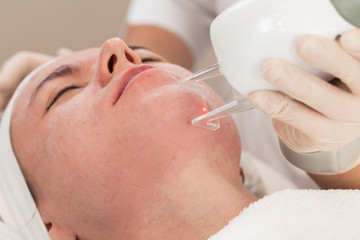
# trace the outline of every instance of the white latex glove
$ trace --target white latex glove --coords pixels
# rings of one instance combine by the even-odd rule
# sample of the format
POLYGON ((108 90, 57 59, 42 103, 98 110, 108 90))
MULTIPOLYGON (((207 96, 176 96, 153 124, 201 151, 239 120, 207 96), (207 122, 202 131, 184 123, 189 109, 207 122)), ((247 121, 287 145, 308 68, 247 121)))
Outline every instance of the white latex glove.
POLYGON ((31 52, 23 51, 15 54, 5 62, 2 66, 0 70, 0 117, 5 108, 7 103, 12 95, 14 91, 24 77, 36 68, 53 57, 43 54, 31 52))
POLYGON ((315 35, 305 35, 298 41, 297 50, 300 57, 315 67, 331 74, 340 80, 336 86, 314 76, 290 64, 278 59, 268 60, 263 66, 263 75, 266 80, 278 88, 281 92, 266 90, 256 91, 250 94, 251 101, 257 108, 273 118, 273 124, 277 134, 286 146, 299 153, 307 153, 317 151, 325 151, 339 148, 360 137, 360 29, 355 29, 343 33, 340 39, 332 40, 315 35))

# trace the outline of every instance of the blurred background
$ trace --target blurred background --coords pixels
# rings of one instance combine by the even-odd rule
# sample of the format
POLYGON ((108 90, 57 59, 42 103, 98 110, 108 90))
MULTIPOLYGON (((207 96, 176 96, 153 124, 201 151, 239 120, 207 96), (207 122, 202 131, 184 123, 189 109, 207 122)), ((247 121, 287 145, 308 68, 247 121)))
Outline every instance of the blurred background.
MULTIPOLYGON (((100 1, 78 0, 64 0, 58 1, 52 0, 34 0, 28 1, 22 0, 0 0, 0 65, 16 52, 24 50, 33 51, 44 53, 51 55, 55 55, 58 49, 62 47, 66 47, 74 50, 78 50, 91 47, 99 47, 106 40, 111 37, 120 36, 129 1, 127 0, 112 0, 100 1)), ((211 51, 200 63, 196 64, 195 69, 198 69, 213 63, 211 51)))
POLYGON ((40 52, 55 55, 57 50, 62 47, 66 47, 75 50, 91 47, 99 47, 106 39, 119 35, 128 4, 128 0, 112 0, 100 1, 78 0, 64 0, 58 1, 52 0, 33 0, 29 1, 23 0, 0 0, 0 66, 8 58, 15 53, 22 50, 26 50, 40 52))

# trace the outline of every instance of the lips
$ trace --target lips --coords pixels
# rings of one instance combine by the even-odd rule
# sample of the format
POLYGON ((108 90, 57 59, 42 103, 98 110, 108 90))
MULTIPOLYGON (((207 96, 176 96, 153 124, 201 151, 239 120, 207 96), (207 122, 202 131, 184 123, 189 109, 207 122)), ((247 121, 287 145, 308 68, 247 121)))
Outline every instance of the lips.
POLYGON ((133 79, 140 74, 145 71, 149 69, 151 69, 154 67, 147 65, 141 65, 134 67, 130 68, 123 73, 120 77, 120 78, 116 87, 117 91, 118 91, 115 97, 114 104, 118 101, 127 86, 131 81, 133 79))

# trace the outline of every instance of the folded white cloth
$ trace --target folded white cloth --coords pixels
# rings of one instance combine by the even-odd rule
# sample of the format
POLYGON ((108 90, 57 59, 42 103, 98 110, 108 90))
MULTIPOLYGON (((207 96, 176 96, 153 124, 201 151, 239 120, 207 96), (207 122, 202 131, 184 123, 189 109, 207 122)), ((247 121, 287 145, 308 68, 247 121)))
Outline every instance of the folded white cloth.
POLYGON ((267 196, 252 204, 244 210, 224 228, 216 234, 208 239, 211 240, 277 240, 299 239, 304 240, 312 239, 321 240, 337 240, 342 239, 351 240, 360 239, 360 190, 283 190, 267 196))
POLYGON ((3 240, 24 240, 20 234, 14 231, 8 226, 4 223, 0 221, 0 239, 3 240))

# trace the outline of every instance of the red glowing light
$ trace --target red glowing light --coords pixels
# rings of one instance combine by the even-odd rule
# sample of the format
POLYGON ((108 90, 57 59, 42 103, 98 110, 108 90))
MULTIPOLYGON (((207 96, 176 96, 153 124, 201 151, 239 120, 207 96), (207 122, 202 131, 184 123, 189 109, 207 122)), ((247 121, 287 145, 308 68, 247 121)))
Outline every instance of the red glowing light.
POLYGON ((205 104, 204 103, 200 105, 202 106, 200 107, 202 114, 206 114, 208 111, 208 110, 205 104))

